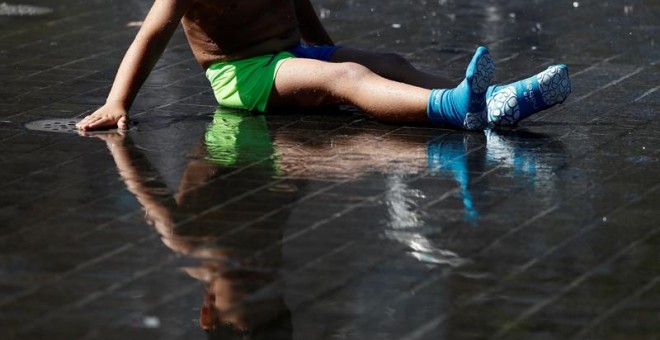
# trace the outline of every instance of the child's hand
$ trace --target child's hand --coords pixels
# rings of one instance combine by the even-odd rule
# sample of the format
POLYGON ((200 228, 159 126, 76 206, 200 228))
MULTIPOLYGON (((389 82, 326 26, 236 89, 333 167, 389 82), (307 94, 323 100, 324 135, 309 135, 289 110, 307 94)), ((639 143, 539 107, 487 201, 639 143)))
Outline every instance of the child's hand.
POLYGON ((107 128, 112 128, 116 127, 121 130, 127 129, 128 117, 127 111, 119 105, 105 104, 90 115, 87 116, 76 125, 77 128, 83 131, 88 131, 107 128))

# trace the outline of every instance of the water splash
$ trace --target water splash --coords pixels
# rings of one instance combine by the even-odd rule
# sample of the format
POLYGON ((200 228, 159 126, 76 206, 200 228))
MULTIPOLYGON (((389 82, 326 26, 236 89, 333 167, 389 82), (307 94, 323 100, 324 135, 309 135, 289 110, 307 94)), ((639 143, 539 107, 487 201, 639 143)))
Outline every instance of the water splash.
POLYGON ((634 6, 632 5, 624 5, 624 13, 625 15, 629 15, 633 13, 634 9, 634 6))
POLYGON ((53 9, 45 7, 36 6, 20 4, 9 4, 4 2, 0 4, 0 16, 35 16, 48 14, 53 12, 53 9))

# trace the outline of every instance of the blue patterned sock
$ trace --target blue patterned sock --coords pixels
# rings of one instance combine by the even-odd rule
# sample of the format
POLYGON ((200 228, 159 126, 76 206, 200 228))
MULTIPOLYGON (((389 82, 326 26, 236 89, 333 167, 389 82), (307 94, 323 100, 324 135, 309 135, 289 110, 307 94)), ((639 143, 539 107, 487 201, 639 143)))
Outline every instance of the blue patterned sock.
POLYGON ((513 125, 534 114, 565 101, 571 92, 571 83, 567 65, 553 65, 546 70, 529 78, 511 84, 500 86, 491 86, 486 93, 488 117, 488 125, 493 126, 500 126, 513 125))
POLYGON ((432 89, 427 108, 427 114, 431 121, 435 123, 446 124, 456 128, 471 130, 483 130, 486 124, 485 113, 486 106, 485 95, 493 75, 494 69, 494 64, 486 47, 479 47, 473 57, 467 68, 465 78, 455 89, 432 89))

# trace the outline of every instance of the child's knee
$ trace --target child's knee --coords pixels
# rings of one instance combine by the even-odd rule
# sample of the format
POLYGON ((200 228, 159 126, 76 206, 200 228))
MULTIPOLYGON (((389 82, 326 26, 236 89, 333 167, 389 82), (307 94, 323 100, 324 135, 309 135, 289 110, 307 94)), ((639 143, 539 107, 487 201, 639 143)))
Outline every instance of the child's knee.
POLYGON ((364 66, 357 63, 351 62, 336 63, 335 65, 337 68, 333 75, 334 82, 339 82, 345 84, 351 84, 359 81, 363 79, 372 73, 368 68, 364 66))

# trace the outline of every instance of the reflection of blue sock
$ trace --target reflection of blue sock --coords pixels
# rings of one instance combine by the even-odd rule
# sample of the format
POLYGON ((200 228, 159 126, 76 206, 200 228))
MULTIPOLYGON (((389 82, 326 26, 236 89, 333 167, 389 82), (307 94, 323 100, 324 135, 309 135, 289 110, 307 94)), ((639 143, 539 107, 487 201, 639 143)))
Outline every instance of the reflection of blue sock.
POLYGON ((475 206, 469 189, 470 177, 468 166, 467 149, 464 138, 454 139, 449 139, 431 142, 427 144, 427 165, 431 173, 436 173, 444 169, 452 174, 460 189, 465 212, 465 221, 472 223, 476 223, 479 218, 479 214, 475 206))
POLYGON ((553 65, 546 70, 532 77, 511 84, 500 86, 491 86, 486 94, 489 125, 493 126, 512 125, 536 113, 560 103, 564 102, 571 92, 571 83, 567 65, 553 65))
POLYGON ((494 64, 486 47, 479 47, 467 68, 465 78, 455 89, 438 89, 432 90, 427 107, 427 113, 432 122, 449 125, 456 128, 471 130, 483 130, 485 126, 485 120, 482 116, 485 111, 485 94, 491 81, 494 69, 494 64))

